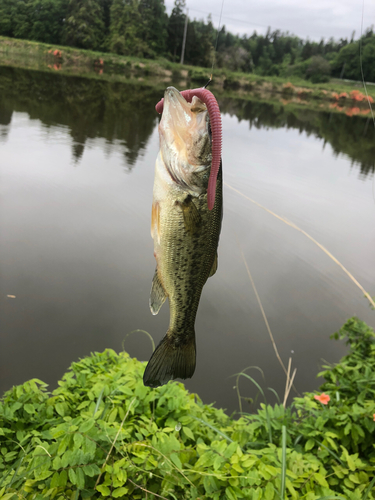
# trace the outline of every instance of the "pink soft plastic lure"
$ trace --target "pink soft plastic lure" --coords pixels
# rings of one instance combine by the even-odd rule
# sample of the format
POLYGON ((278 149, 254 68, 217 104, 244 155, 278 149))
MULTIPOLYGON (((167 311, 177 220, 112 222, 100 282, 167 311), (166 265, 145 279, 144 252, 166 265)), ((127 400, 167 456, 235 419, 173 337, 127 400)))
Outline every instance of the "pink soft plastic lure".
MULTIPOLYGON (((209 210, 213 209, 215 201, 216 181, 220 165, 222 146, 222 125, 220 112, 218 104, 213 94, 207 88, 199 88, 186 90, 180 92, 187 102, 191 102, 194 95, 197 96, 200 100, 206 104, 209 115, 212 135, 212 162, 208 184, 207 197, 207 201, 209 210)), ((164 98, 157 103, 155 108, 158 113, 161 114, 163 110, 164 98)))

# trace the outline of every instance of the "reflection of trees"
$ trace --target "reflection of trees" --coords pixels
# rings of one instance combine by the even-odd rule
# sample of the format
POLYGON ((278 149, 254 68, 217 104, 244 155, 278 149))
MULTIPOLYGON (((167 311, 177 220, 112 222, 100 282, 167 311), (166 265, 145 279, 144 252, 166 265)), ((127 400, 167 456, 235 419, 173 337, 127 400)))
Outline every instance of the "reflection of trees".
POLYGON ((0 85, 0 141, 4 141, 7 139, 9 131, 9 125, 11 121, 13 112, 12 108, 7 101, 5 96, 2 91, 1 82, 0 85))
MULTIPOLYGON (((154 105, 160 98, 160 91, 151 87, 77 77, 69 77, 57 74, 11 68, 0 67, 0 115, 1 135, 5 138, 13 111, 27 112, 32 119, 38 119, 48 126, 59 124, 67 126, 72 139, 72 152, 77 162, 82 157, 87 139, 101 137, 105 138, 110 149, 114 143, 121 144, 127 168, 131 169, 135 164, 139 155, 145 148, 157 121, 154 105)), ((299 108, 290 108, 283 105, 229 98, 224 98, 219 101, 222 112, 236 115, 239 120, 249 121, 251 127, 293 128, 305 133, 314 135, 331 144, 335 155, 343 153, 350 157, 353 163, 360 166, 361 174, 366 175, 375 171, 375 129, 370 119, 359 117, 349 117, 343 114, 299 108)))
POLYGON ((81 158, 87 139, 99 137, 105 138, 108 144, 120 143, 123 147, 126 165, 130 169, 134 166, 139 155, 145 147, 157 121, 157 116, 153 108, 160 97, 160 93, 149 87, 75 77, 3 67, 0 70, 0 123, 9 124, 13 110, 27 112, 32 119, 38 119, 48 126, 59 124, 67 126, 72 139, 72 151, 77 162, 81 158))
POLYGON ((353 163, 360 166, 361 175, 366 175, 375 172, 375 128, 369 118, 355 117, 349 117, 344 114, 297 108, 291 109, 282 105, 253 101, 236 100, 231 98, 219 100, 220 107, 222 112, 237 116, 239 120, 249 121, 250 127, 263 128, 294 128, 308 135, 312 134, 330 144, 335 155, 342 153, 347 155, 353 163))
POLYGON ((0 125, 9 125, 12 117, 13 111, 9 105, 6 101, 5 97, 2 95, 0 95, 0 125))

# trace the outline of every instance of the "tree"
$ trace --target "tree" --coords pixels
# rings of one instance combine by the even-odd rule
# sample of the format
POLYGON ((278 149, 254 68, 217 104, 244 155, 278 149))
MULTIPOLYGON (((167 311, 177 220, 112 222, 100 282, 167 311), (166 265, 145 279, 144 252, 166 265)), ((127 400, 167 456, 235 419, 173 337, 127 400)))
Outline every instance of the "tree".
POLYGON ((313 53, 312 43, 307 39, 307 40, 304 44, 303 48, 302 49, 301 56, 303 60, 310 59, 308 58, 312 57, 313 53))
POLYGON ((226 30, 225 25, 223 25, 218 34, 216 31, 217 39, 217 50, 219 54, 221 52, 219 51, 225 50, 225 44, 226 34, 226 30))
POLYGON ((30 37, 32 26, 32 0, 15 0, 11 8, 11 12, 13 36, 16 38, 30 39, 30 37))
POLYGON ((61 43, 62 33, 64 22, 67 12, 68 0, 0 0, 0 35, 33 40, 49 43, 61 43))
POLYGON ((168 17, 165 10, 164 0, 140 0, 139 5, 139 11, 141 18, 141 36, 143 41, 146 42, 149 56, 161 55, 165 55, 166 51, 168 17))
POLYGON ((167 44, 167 49, 171 56, 174 61, 178 60, 180 56, 182 48, 183 35, 185 20, 185 16, 184 11, 186 7, 185 0, 175 0, 174 7, 168 21, 167 31, 168 35, 167 44))
POLYGON ((203 21, 193 21, 188 23, 187 32, 187 37, 185 55, 185 60, 187 64, 198 65, 206 67, 211 66, 213 60, 214 48, 213 44, 214 32, 212 23, 209 17, 207 25, 203 21))
POLYGON ((147 49, 147 44, 142 40, 141 17, 138 8, 138 0, 113 0, 110 13, 111 14, 110 37, 109 47, 112 52, 124 55, 143 56, 147 49))
POLYGON ((32 5, 32 26, 30 32, 30 39, 46 43, 57 44, 61 43, 63 29, 68 7, 68 0, 33 0, 32 5))
POLYGON ((364 40, 363 44, 362 55, 362 59, 363 77, 365 81, 375 82, 375 63, 374 65, 375 57, 375 35, 370 39, 364 40))
POLYGON ((220 61, 221 65, 233 71, 237 71, 252 72, 252 62, 251 55, 246 49, 241 46, 232 46, 227 49, 222 53, 220 61))
POLYGON ((111 18, 110 16, 110 12, 113 0, 99 0, 102 9, 103 15, 104 31, 103 38, 104 40, 103 45, 104 50, 108 50, 109 39, 110 27, 111 18))
POLYGON ((365 81, 375 82, 375 67, 374 63, 375 57, 375 35, 370 27, 365 33, 360 40, 349 43, 343 47, 341 49, 332 62, 332 72, 334 76, 357 80, 362 80, 362 72, 365 81), (360 55, 362 52, 362 60, 360 55), (361 62, 362 64, 362 71, 361 70, 361 62))
POLYGON ((14 4, 14 0, 0 0, 0 35, 4 36, 13 37, 14 35, 14 25, 12 13, 13 8, 14 4))
POLYGON ((314 83, 319 83, 328 82, 330 77, 331 69, 329 62, 320 55, 316 56, 313 56, 309 65, 306 71, 306 78, 310 79, 314 83))
POLYGON ((273 45, 267 45, 263 51, 263 55, 259 59, 259 65, 257 69, 259 74, 269 76, 278 75, 279 71, 278 66, 273 63, 275 56, 273 45))
POLYGON ((104 40, 104 15, 103 8, 99 0, 69 0, 67 16, 65 23, 63 37, 63 42, 68 45, 86 49, 98 50, 102 47, 104 40))

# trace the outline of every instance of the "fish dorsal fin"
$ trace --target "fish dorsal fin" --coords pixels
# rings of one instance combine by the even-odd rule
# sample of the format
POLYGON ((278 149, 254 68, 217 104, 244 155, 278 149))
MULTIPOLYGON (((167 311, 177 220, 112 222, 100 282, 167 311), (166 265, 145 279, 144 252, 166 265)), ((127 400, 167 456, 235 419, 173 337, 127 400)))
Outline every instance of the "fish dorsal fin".
POLYGON ((167 293, 165 291, 158 274, 158 269, 156 268, 152 284, 149 303, 152 314, 154 315, 158 314, 159 311, 165 301, 167 297, 167 293))
POLYGON ((200 225, 201 221, 201 217, 199 212, 194 203, 191 196, 188 196, 183 203, 180 203, 183 213, 185 228, 188 233, 194 234, 200 225))
POLYGON ((211 277, 216 273, 218 265, 218 256, 217 252, 216 252, 213 264, 210 272, 209 277, 211 277))

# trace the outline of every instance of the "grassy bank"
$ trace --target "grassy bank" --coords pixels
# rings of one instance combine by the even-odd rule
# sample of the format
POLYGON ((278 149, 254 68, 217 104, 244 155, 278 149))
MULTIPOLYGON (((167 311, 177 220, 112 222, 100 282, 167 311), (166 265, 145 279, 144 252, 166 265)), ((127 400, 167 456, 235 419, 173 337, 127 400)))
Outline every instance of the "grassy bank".
MULTIPOLYGON (((122 77, 140 79, 151 77, 154 83, 177 82, 181 89, 206 84, 210 74, 210 69, 177 64, 164 59, 152 60, 121 56, 115 54, 96 52, 17 39, 0 37, 0 64, 13 65, 30 69, 41 69, 55 71, 61 71, 67 74, 92 74, 101 77, 105 75, 113 77, 122 77)), ((337 79, 327 83, 316 84, 297 78, 292 78, 288 81, 278 77, 265 77, 254 74, 237 73, 221 69, 215 69, 212 86, 219 91, 235 91, 238 95, 252 93, 267 94, 276 93, 302 100, 339 101, 341 105, 352 101, 358 106, 368 106, 364 99, 358 99, 358 92, 363 92, 363 85, 358 82, 344 82, 337 79), (356 97, 351 97, 351 91, 356 91, 356 97)), ((375 100, 375 86, 371 84, 368 88, 368 94, 375 100)))
POLYGON ((321 389, 325 394, 306 393, 303 397, 295 398, 290 406, 263 404, 257 414, 243 414, 236 420, 229 417, 221 410, 202 404, 198 396, 187 392, 182 384, 174 382, 156 389, 145 388, 141 380, 145 365, 125 354, 109 350, 91 355, 72 365, 59 383, 59 388, 48 394, 45 383, 35 379, 6 392, 0 406, 0 498, 7 500, 19 498, 30 499, 132 498, 207 499, 303 499, 310 500, 327 499, 374 500, 375 451, 374 447, 375 421, 375 352, 374 331, 353 317, 335 336, 347 340, 351 351, 336 366, 327 367, 321 375, 326 380, 321 389))

